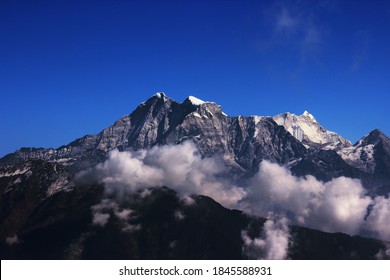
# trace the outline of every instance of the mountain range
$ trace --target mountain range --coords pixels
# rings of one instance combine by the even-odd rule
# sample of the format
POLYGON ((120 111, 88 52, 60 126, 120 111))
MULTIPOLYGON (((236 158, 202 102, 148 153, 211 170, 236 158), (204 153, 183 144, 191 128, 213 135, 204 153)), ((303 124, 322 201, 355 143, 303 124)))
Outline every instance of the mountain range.
MULTIPOLYGON (((116 173, 107 180, 83 180, 86 175, 106 170, 106 164, 113 158, 113 151, 130 155, 145 170, 156 167, 156 149, 180 145, 190 142, 196 147, 196 155, 201 159, 213 159, 211 167, 215 169, 215 161, 228 170, 229 180, 238 184, 249 181, 259 172, 262 161, 282 166, 295 178, 309 178, 325 184, 341 177, 360 181, 365 194, 372 202, 367 208, 366 218, 377 211, 373 203, 390 198, 390 138, 376 128, 354 144, 337 133, 327 130, 307 110, 301 116, 285 113, 274 116, 228 116, 217 103, 203 101, 191 95, 180 103, 159 92, 138 106, 132 113, 121 118, 112 125, 95 135, 86 135, 58 148, 23 148, 0 159, 0 252, 2 258, 39 258, 47 259, 82 258, 93 259, 97 258, 188 259, 235 259, 264 257, 264 249, 253 250, 253 240, 261 237, 267 241, 267 226, 276 226, 276 230, 282 230, 284 226, 267 223, 272 219, 247 212, 245 207, 239 210, 230 210, 219 203, 218 195, 211 198, 201 193, 193 193, 182 197, 180 188, 172 190, 165 179, 163 186, 157 183, 125 193, 118 200, 117 187, 123 181, 115 181, 115 193, 106 186, 111 184, 116 173)), ((301 259, 367 259, 390 256, 388 242, 372 239, 386 235, 371 235, 367 229, 360 232, 367 237, 352 236, 342 233, 324 232, 308 228, 304 225, 289 225, 290 241, 284 258, 301 259)), ((243 186, 242 192, 251 193, 243 186)))

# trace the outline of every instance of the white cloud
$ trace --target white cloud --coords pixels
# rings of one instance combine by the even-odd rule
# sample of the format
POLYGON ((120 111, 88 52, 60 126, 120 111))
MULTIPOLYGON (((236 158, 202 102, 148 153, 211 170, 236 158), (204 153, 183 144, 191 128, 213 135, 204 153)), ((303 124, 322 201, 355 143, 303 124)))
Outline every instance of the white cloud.
POLYGON ((116 216, 120 219, 123 220, 127 220, 134 211, 130 209, 121 209, 123 210, 116 211, 114 212, 115 216, 116 216))
POLYGON ((281 260, 287 258, 290 236, 288 225, 288 220, 284 217, 279 218, 274 218, 268 219, 265 223, 263 227, 262 233, 262 237, 253 239, 248 236, 247 232, 244 231, 242 234, 242 238, 244 243, 243 253, 247 255, 249 258, 254 259, 281 260))
POLYGON ((126 224, 122 229, 122 231, 126 232, 130 232, 139 231, 141 229, 141 225, 139 224, 126 224))
POLYGON ((174 216, 177 221, 181 221, 181 220, 185 219, 185 216, 181 211, 177 210, 176 212, 175 210, 174 216))
POLYGON ((106 213, 105 213, 95 212, 97 213, 93 213, 93 219, 92 223, 95 225, 102 226, 102 227, 106 225, 110 217, 110 215, 106 213))
POLYGON ((275 21, 275 25, 277 33, 278 32, 289 31, 287 32, 294 31, 298 26, 299 22, 298 18, 292 16, 290 11, 285 7, 283 7, 276 16, 275 21))
POLYGON ((243 200, 241 204, 244 209, 258 215, 266 216, 268 212, 272 212, 286 215, 294 223, 318 229, 329 232, 343 232, 351 234, 356 234, 361 230, 368 207, 372 201, 368 196, 365 196, 365 191, 359 180, 342 177, 334 179, 325 183, 317 180, 312 176, 308 176, 300 178, 294 177, 287 168, 263 160, 259 167, 259 171, 251 180, 251 185, 248 190, 248 196, 243 200))
POLYGON ((136 218, 136 211, 129 209, 120 207, 117 202, 116 202, 111 199, 103 199, 101 202, 91 207, 92 213, 92 224, 103 227, 107 224, 112 215, 120 221, 121 225, 123 231, 134 231, 140 229, 140 225, 136 224, 130 224, 132 219, 136 218))
POLYGON ((110 152, 108 160, 92 169, 80 173, 77 177, 80 181, 93 181, 104 184, 108 192, 116 192, 121 194, 151 187, 162 186, 168 186, 184 196, 192 194, 199 194, 209 196, 213 198, 225 206, 230 206, 234 205, 245 196, 245 192, 243 188, 237 186, 230 182, 228 178, 221 178, 220 174, 227 174, 229 170, 225 166, 222 161, 216 158, 201 158, 194 144, 189 141, 179 145, 167 145, 137 152, 120 152, 116 150, 110 152))
POLYGON ((319 2, 283 1, 272 4, 265 14, 268 20, 269 26, 273 31, 272 36, 268 38, 264 38, 260 45, 262 49, 270 49, 272 46, 285 48, 290 53, 296 53, 296 65, 289 69, 290 76, 294 79, 305 69, 306 63, 314 63, 321 66, 323 63, 321 56, 327 32, 324 32, 325 27, 322 20, 322 16, 325 11, 332 12, 331 9, 324 9, 319 2))
POLYGON ((390 241, 390 200, 383 197, 376 197, 373 203, 373 207, 369 216, 367 219, 366 228, 376 233, 381 238, 390 241))
POLYGON ((371 198, 365 195, 365 191, 360 181, 344 177, 340 177, 324 184, 324 192, 320 194, 321 204, 310 218, 309 223, 315 225, 316 227, 325 231, 339 231, 351 234, 357 234, 360 230, 367 212, 367 208, 371 202, 371 198))
POLYGON ((355 35, 355 47, 353 52, 353 56, 352 60, 351 69, 352 72, 355 72, 361 69, 362 66, 367 62, 369 50, 370 41, 370 35, 368 31, 364 30, 359 30, 355 35))
POLYGON ((5 241, 8 245, 13 246, 11 245, 16 245, 20 243, 20 241, 17 235, 13 235, 15 236, 7 237, 5 241))
POLYGON ((183 198, 182 201, 185 206, 191 206, 195 204, 195 200, 191 197, 189 196, 187 196, 183 198))
MULTIPOLYGON (((387 223, 390 219, 390 211, 389 200, 379 196, 374 200, 367 196, 364 188, 359 180, 342 177, 336 178, 328 182, 321 182, 312 176, 300 177, 294 177, 287 168, 264 160, 259 166, 259 171, 245 183, 241 182, 246 188, 239 187, 229 175, 229 171, 223 162, 216 158, 201 158, 194 144, 189 142, 174 146, 162 146, 136 152, 124 152, 112 151, 107 161, 89 170, 78 175, 78 180, 104 184, 108 192, 115 192, 122 196, 140 189, 143 197, 150 194, 149 187, 166 186, 175 190, 183 197, 182 204, 189 206, 196 202, 188 195, 194 194, 210 196, 218 202, 229 208, 238 208, 253 214, 266 217, 270 212, 287 217, 292 223, 329 232, 342 232, 353 235, 365 232, 372 232, 372 236, 390 240, 390 228, 387 223), (368 205, 373 205, 370 215, 366 218, 368 205)), ((124 221, 131 214, 125 209, 120 209, 114 201, 104 200, 92 208, 95 224, 103 225, 107 223, 111 212, 124 221)), ((126 220, 124 226, 130 226, 126 220)))
POLYGON ((375 254, 376 259, 383 260, 389 260, 390 258, 390 246, 389 244, 385 244, 385 248, 380 250, 379 251, 376 255, 375 254))

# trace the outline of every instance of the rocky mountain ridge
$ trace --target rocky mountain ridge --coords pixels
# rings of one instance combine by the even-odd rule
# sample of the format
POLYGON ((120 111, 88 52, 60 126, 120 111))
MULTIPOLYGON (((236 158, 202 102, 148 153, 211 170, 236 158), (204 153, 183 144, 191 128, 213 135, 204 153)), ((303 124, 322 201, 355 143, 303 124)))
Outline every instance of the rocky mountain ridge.
POLYGON ((217 104, 212 102, 194 103, 189 97, 181 103, 176 102, 162 93, 158 93, 140 105, 129 115, 123 117, 97 135, 87 135, 57 149, 44 149, 24 148, 2 158, 0 164, 5 164, 22 162, 27 159, 38 159, 56 162, 69 166, 74 166, 79 169, 94 165, 106 157, 109 151, 116 149, 123 151, 130 149, 135 150, 148 149, 156 145, 176 144, 189 140, 194 142, 203 156, 221 155, 230 164, 246 170, 256 169, 259 162, 263 159, 267 159, 284 164, 304 153, 307 149, 290 134, 276 124, 271 118, 249 117, 228 117, 217 104))
POLYGON ((202 156, 207 157, 218 155, 224 159, 226 164, 233 167, 239 172, 250 173, 256 171, 260 162, 266 160, 286 165, 298 175, 313 175, 322 180, 327 180, 339 176, 345 176, 362 179, 368 189, 390 185, 389 159, 390 155, 389 138, 378 130, 375 130, 354 145, 337 133, 329 131, 322 127, 310 113, 306 112, 300 116, 289 113, 281 114, 273 117, 253 116, 230 117, 223 112, 221 106, 213 102, 205 102, 191 95, 180 103, 159 92, 138 106, 132 113, 121 118, 112 125, 95 135, 87 135, 57 149, 31 148, 23 148, 0 159, 0 165, 21 163, 26 160, 35 159, 58 163, 74 171, 83 170, 105 160, 111 150, 116 149, 122 151, 148 149, 157 145, 178 144, 188 140, 194 142, 202 156))
POLYGON ((284 126, 286 130, 292 134, 293 136, 306 145, 306 147, 318 147, 322 149, 331 150, 340 150, 340 149, 352 146, 352 143, 335 132, 329 131, 319 124, 315 118, 306 110, 302 115, 298 116, 294 114, 288 113, 280 114, 273 117, 274 121, 280 125, 284 126))

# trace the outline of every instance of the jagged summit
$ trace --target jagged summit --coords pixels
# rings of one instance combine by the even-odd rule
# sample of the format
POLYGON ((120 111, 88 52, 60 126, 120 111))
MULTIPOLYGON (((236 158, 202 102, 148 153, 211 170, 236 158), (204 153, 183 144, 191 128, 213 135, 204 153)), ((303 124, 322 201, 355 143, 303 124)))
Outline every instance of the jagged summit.
POLYGON ((365 145, 374 144, 374 145, 381 141, 390 139, 379 129, 375 129, 365 136, 354 145, 358 145, 361 144, 365 145))
MULTIPOLYGON (((181 103, 190 103, 195 106, 198 106, 205 103, 214 103, 212 102, 206 102, 194 96, 189 96, 181 103)), ((158 99, 162 100, 165 102, 169 100, 173 101, 177 103, 179 103, 172 99, 163 92, 156 92, 154 95, 149 98, 146 102, 150 101, 148 100, 153 100, 158 99)))
POLYGON ((147 149, 157 145, 176 144, 189 140, 194 142, 202 156, 220 156, 230 165, 245 170, 256 170, 261 160, 266 159, 283 164, 306 152, 304 146, 286 131, 280 127, 270 118, 242 117, 230 117, 223 112, 221 106, 214 102, 205 102, 193 96, 188 97, 182 102, 178 102, 170 98, 163 92, 158 92, 141 104, 131 113, 119 119, 112 125, 104 129, 98 134, 85 136, 57 149, 20 150, 1 159, 0 164, 5 164, 21 162, 27 159, 41 159, 53 162, 60 162, 65 165, 80 169, 92 166, 104 160, 110 151, 117 149, 121 151, 147 149))
POLYGON ((157 92, 146 101, 141 104, 143 104, 148 101, 157 99, 158 100, 163 100, 161 101, 165 102, 169 100, 173 100, 167 96, 164 92, 157 92))
POLYGON ((315 122, 317 122, 313 115, 311 114, 306 110, 305 110, 303 114, 302 113, 301 117, 304 116, 302 117, 307 117, 311 119, 315 122))
POLYGON ((188 96, 186 100, 190 101, 193 105, 197 106, 202 104, 206 102, 193 96, 188 96))
POLYGON ((298 116, 294 114, 290 113, 285 113, 277 115, 273 117, 274 121, 280 125, 284 126, 286 130, 292 134, 296 138, 307 146, 309 147, 314 145, 316 146, 320 145, 322 149, 337 150, 342 148, 351 146, 352 143, 338 134, 334 132, 330 131, 326 129, 318 123, 314 116, 307 111, 304 111, 303 115, 298 116))
MULTIPOLYGON (((377 147, 390 152, 390 140, 379 130, 374 130, 361 141, 360 146, 353 149, 346 149, 352 146, 350 142, 336 133, 327 130, 318 123, 312 114, 306 111, 301 115, 286 113, 271 117, 249 116, 230 117, 223 112, 221 106, 214 102, 203 101, 193 96, 189 96, 182 102, 178 102, 170 98, 163 92, 158 92, 142 103, 132 112, 119 119, 112 125, 104 129, 96 135, 87 135, 56 149, 33 149, 29 148, 21 149, 0 159, 0 165, 20 163, 30 159, 37 159, 61 164, 79 170, 93 166, 105 160, 111 150, 117 149, 121 151, 132 150, 149 149, 157 145, 178 144, 188 140, 194 142, 202 156, 221 156, 227 164, 241 170, 252 171, 257 170, 259 163, 264 159, 283 164, 296 165, 306 157, 304 164, 316 160, 331 170, 334 163, 342 160, 340 156, 349 164, 365 171, 372 171, 376 164, 371 164, 376 159, 368 156, 374 152, 373 143, 379 142, 387 144, 377 147), (308 156, 318 150, 328 150, 323 153, 326 157, 317 158, 308 156)), ((340 176, 343 172, 337 169, 333 174, 340 176)))
POLYGON ((153 97, 156 97, 162 99, 165 97, 167 97, 164 92, 158 92, 154 94, 153 97))
MULTIPOLYGON (((377 164, 379 163, 379 166, 390 166, 390 138, 378 129, 375 129, 368 134, 362 138, 354 145, 343 149, 338 152, 343 159, 348 163, 356 167, 365 172, 374 173, 377 168, 377 164)), ((388 168, 386 167, 379 171, 387 170, 384 172, 388 173, 388 168)))

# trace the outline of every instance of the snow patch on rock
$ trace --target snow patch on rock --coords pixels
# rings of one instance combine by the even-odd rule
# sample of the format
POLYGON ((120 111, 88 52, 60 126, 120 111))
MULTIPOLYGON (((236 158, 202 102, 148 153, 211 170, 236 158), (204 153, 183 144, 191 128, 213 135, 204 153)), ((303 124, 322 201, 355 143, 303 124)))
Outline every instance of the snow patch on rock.
POLYGON ((297 139, 305 144, 315 143, 321 145, 323 149, 335 150, 343 148, 352 146, 352 143, 338 134, 334 132, 328 130, 321 126, 314 117, 306 110, 302 115, 298 116, 294 114, 288 113, 280 114, 273 117, 273 120, 279 125, 284 126, 287 131, 297 139))
POLYGON ((193 96, 189 96, 188 99, 193 105, 198 106, 206 102, 204 102, 204 101, 193 96))

